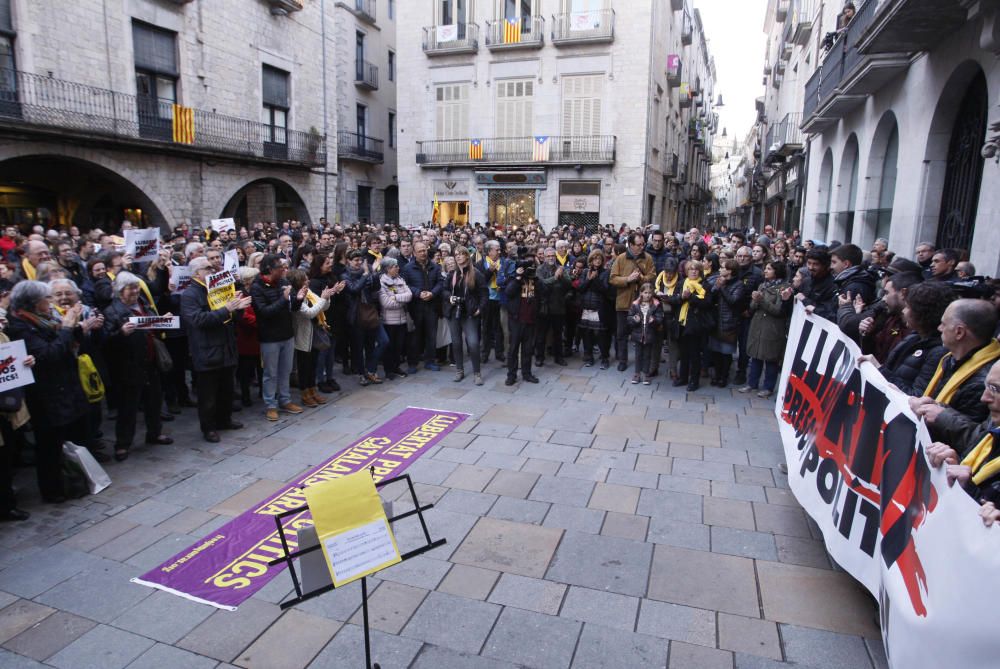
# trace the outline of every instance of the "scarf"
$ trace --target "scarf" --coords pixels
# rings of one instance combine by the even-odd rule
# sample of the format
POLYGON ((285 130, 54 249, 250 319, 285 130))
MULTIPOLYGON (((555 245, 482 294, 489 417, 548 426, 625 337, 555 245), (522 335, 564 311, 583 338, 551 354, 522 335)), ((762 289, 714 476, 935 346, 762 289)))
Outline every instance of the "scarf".
POLYGON ((657 277, 655 281, 654 291, 658 294, 673 294, 674 291, 679 280, 679 274, 675 272, 672 280, 667 279, 667 273, 663 270, 657 277))
MULTIPOLYGON (((688 290, 692 295, 692 299, 695 295, 699 299, 704 299, 705 295, 705 290, 700 281, 688 278, 685 278, 683 285, 682 290, 688 290)), ((681 325, 686 325, 690 303, 690 299, 683 301, 678 319, 681 325)))
POLYGON ((567 253, 566 255, 560 256, 557 252, 556 257, 557 260, 561 266, 565 266, 569 258, 569 254, 567 253))
POLYGON ((29 280, 36 280, 37 273, 35 267, 29 262, 27 258, 23 258, 21 262, 21 266, 25 277, 29 280))
POLYGON ((43 330, 54 331, 58 330, 62 325, 61 319, 55 317, 51 314, 39 314, 31 311, 23 310, 13 310, 10 314, 30 324, 43 330))
POLYGON ((500 267, 500 260, 493 261, 488 256, 484 260, 487 267, 491 269, 496 268, 498 271, 491 274, 491 278, 489 288, 494 291, 498 290, 497 277, 498 272, 500 267))
MULTIPOLYGON (((310 290, 308 290, 306 296, 306 300, 310 306, 313 306, 320 302, 322 298, 314 293, 310 290)), ((328 329, 325 313, 326 312, 321 310, 315 318, 316 323, 325 330, 328 329)))
POLYGON ((933 397, 938 403, 949 404, 957 390, 980 369, 1000 358, 1000 343, 991 339, 990 343, 978 350, 974 355, 959 366, 941 389, 937 389, 943 377, 946 363, 954 357, 948 352, 940 361, 935 373, 923 394, 925 396, 933 397))
POLYGON ((970 467, 973 472, 972 481, 977 485, 981 485, 1000 472, 1000 454, 994 455, 994 445, 1000 435, 1000 427, 993 427, 970 453, 960 463, 970 467))

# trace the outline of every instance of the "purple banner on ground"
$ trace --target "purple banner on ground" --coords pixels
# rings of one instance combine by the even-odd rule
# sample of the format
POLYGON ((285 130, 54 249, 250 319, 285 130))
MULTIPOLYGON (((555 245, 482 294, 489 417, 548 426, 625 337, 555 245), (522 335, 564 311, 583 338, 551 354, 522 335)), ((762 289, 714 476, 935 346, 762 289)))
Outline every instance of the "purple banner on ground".
MULTIPOLYGON (((268 567, 268 562, 284 555, 274 516, 285 511, 301 507, 306 503, 302 488, 373 467, 375 482, 398 475, 467 418, 469 414, 410 407, 295 481, 290 483, 200 541, 133 581, 224 609, 233 610, 259 590, 285 568, 284 564, 268 567)), ((308 510, 284 517, 282 524, 290 548, 297 546, 295 532, 313 524, 308 510)))

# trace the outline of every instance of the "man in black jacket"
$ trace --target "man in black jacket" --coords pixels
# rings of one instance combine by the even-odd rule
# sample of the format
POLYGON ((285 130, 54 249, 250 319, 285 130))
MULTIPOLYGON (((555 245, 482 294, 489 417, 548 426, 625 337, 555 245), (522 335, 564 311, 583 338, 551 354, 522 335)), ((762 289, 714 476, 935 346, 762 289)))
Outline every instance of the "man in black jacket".
POLYGON ((813 248, 806 255, 806 264, 811 276, 811 280, 808 290, 795 297, 807 307, 813 307, 813 311, 816 315, 836 323, 837 307, 836 285, 830 271, 830 254, 825 250, 813 248))
POLYGON ((261 260, 260 273, 251 286, 252 305, 256 316, 263 366, 263 396, 265 403, 267 420, 277 421, 279 407, 288 413, 297 414, 303 411, 301 407, 291 402, 290 381, 294 350, 292 316, 300 308, 308 288, 306 283, 296 295, 291 294, 291 286, 284 278, 287 267, 283 258, 276 254, 268 254, 261 260))
POLYGON ((507 362, 507 376, 505 385, 510 386, 516 382, 519 353, 522 379, 530 383, 540 382, 531 372, 532 353, 535 336, 535 327, 539 309, 539 300, 533 266, 529 275, 526 271, 526 267, 522 266, 517 268, 505 285, 506 305, 508 312, 509 336, 509 344, 507 362))
POLYGON ((422 242, 414 242, 413 247, 414 257, 402 270, 403 278, 411 290, 410 314, 416 329, 409 335, 408 358, 408 374, 416 373, 421 351, 421 343, 423 344, 424 368, 433 371, 440 371, 440 366, 435 363, 436 351, 436 343, 440 297, 444 286, 440 267, 429 260, 427 245, 422 242))
POLYGON ((208 300, 207 279, 214 269, 207 258, 196 258, 190 264, 193 280, 180 296, 181 315, 187 331, 187 338, 195 379, 200 427, 207 442, 217 443, 221 440, 217 430, 242 429, 242 424, 232 420, 233 375, 237 360, 234 314, 250 305, 252 299, 239 293, 221 308, 211 310, 208 300))
POLYGON ((743 303, 740 307, 741 323, 739 330, 737 342, 738 346, 737 372, 733 382, 738 385, 746 384, 749 359, 747 352, 749 331, 752 315, 749 309, 750 305, 750 296, 762 284, 764 279, 762 269, 753 263, 753 254, 750 246, 742 246, 737 250, 735 257, 738 267, 736 278, 743 286, 743 303))
POLYGON ((841 300, 853 301, 860 298, 864 305, 872 304, 876 298, 875 278, 863 265, 863 253, 860 247, 853 244, 843 244, 832 250, 830 254, 831 261, 830 268, 841 300))

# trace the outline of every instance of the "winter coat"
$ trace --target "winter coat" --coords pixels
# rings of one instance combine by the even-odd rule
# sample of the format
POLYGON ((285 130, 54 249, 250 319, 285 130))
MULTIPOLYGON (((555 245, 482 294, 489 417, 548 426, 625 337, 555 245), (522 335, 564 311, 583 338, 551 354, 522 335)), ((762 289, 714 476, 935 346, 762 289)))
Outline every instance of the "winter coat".
POLYGON ((257 276, 251 286, 252 305, 257 319, 258 340, 262 343, 282 342, 293 338, 294 332, 292 322, 292 314, 298 311, 302 303, 293 291, 286 300, 283 292, 284 286, 288 285, 287 281, 283 279, 274 285, 269 284, 262 276, 257 276))
MULTIPOLYGON (((985 380, 992 366, 988 363, 982 366, 963 383, 959 387, 953 395, 948 406, 964 414, 974 421, 981 421, 987 418, 989 414, 988 407, 980 401, 985 388, 985 380)), ((940 391, 951 377, 957 366, 954 359, 950 355, 947 359, 943 358, 944 373, 937 387, 936 392, 940 391)), ((976 351, 969 353, 966 359, 970 358, 976 351)), ((923 395, 926 387, 919 393, 923 395)))
POLYGON ((836 323, 838 306, 836 293, 837 287, 831 275, 827 274, 820 279, 812 278, 808 290, 803 293, 805 297, 804 305, 813 306, 815 315, 836 323))
POLYGON ((155 360, 152 338, 158 335, 157 331, 149 330, 136 330, 127 335, 122 332, 122 327, 132 317, 136 315, 132 310, 117 298, 104 310, 105 322, 104 327, 106 339, 106 359, 111 376, 110 383, 120 387, 130 387, 125 392, 134 392, 133 388, 145 386, 147 374, 156 373, 155 360))
POLYGON ((591 281, 589 277, 589 269, 585 270, 578 279, 573 282, 573 287, 577 294, 581 310, 588 310, 597 311, 601 322, 605 327, 609 327, 615 320, 614 300, 617 292, 608 285, 610 271, 603 267, 591 281))
POLYGON ((716 283, 711 290, 711 295, 717 309, 717 332, 730 335, 739 331, 743 322, 742 314, 745 308, 748 295, 744 285, 738 278, 732 277, 721 289, 716 283))
POLYGON ((560 266, 544 263, 537 268, 536 275, 536 285, 541 293, 540 303, 542 314, 551 315, 565 315, 568 295, 572 289, 572 282, 570 276, 570 269, 568 265, 562 268, 564 273, 556 279, 556 272, 560 266))
POLYGON ((193 370, 197 372, 217 370, 236 366, 237 355, 235 321, 237 317, 236 313, 231 313, 224 307, 213 310, 209 308, 206 286, 193 280, 181 294, 180 305, 181 316, 186 332, 193 370))
POLYGON ((362 270, 353 271, 349 269, 345 273, 342 278, 347 283, 343 292, 347 297, 347 322, 353 328, 357 322, 359 305, 363 302, 374 305, 378 308, 380 304, 379 294, 380 286, 378 274, 372 272, 366 273, 362 270))
POLYGON ((615 305, 616 311, 627 312, 634 300, 638 297, 639 289, 643 283, 652 282, 656 276, 654 264, 652 258, 643 251, 639 256, 633 256, 631 250, 627 251, 615 258, 610 269, 609 284, 617 290, 615 305), (638 271, 641 276, 637 281, 630 283, 627 278, 634 271, 638 271))
POLYGON ((313 320, 328 307, 329 303, 328 299, 318 297, 315 303, 310 305, 308 299, 303 300, 299 309, 293 315, 294 347, 296 351, 308 352, 312 351, 313 330, 316 325, 313 320))
POLYGON ((383 321, 384 325, 405 325, 407 321, 407 306, 412 298, 412 292, 401 276, 392 278, 383 273, 380 278, 380 287, 379 298, 382 309, 383 321))
POLYGON ((840 295, 850 295, 852 300, 859 294, 866 305, 876 301, 876 283, 875 276, 862 266, 852 266, 839 273, 834 281, 840 295))
POLYGON ((673 290, 668 292, 660 292, 656 293, 656 297, 661 303, 664 314, 663 330, 665 338, 672 339, 677 339, 680 333, 680 326, 678 318, 682 302, 682 292, 684 280, 682 276, 678 276, 673 290))
POLYGON ((650 304, 647 314, 643 318, 641 302, 637 300, 631 304, 627 317, 627 322, 629 329, 631 342, 639 344, 650 344, 654 342, 656 336, 661 330, 664 316, 663 309, 658 300, 654 299, 650 304))
POLYGON ((102 311, 110 305, 113 299, 113 289, 111 281, 106 276, 99 279, 92 279, 88 280, 81 286, 82 294, 82 301, 86 304, 102 311))
POLYGON ((932 378, 941 359, 947 352, 941 342, 940 334, 936 333, 926 338, 914 333, 904 338, 892 349, 880 370, 887 381, 897 386, 903 393, 913 396, 921 395, 932 378))
MULTIPOLYGON (((681 336, 690 337, 696 336, 703 337, 708 336, 716 330, 716 319, 714 313, 714 307, 709 286, 705 285, 704 279, 701 283, 705 293, 703 298, 693 293, 685 300, 681 299, 681 307, 686 302, 689 306, 686 321, 680 332, 681 336)), ((681 294, 683 295, 683 281, 681 294)), ((681 312, 678 308, 678 317, 681 312)))
POLYGON ((463 308, 461 312, 464 317, 477 317, 483 313, 488 301, 488 287, 482 274, 473 267, 472 270, 475 274, 474 285, 472 289, 467 288, 465 281, 456 271, 449 272, 444 281, 444 289, 442 295, 442 311, 445 318, 454 318, 459 312, 458 305, 451 304, 452 295, 463 298, 463 308))
POLYGON ((406 264, 400 273, 404 280, 410 288, 412 295, 410 306, 411 313, 418 309, 432 309, 436 313, 441 301, 441 296, 444 290, 443 280, 441 274, 440 267, 429 260, 424 266, 415 261, 406 264), (426 290, 432 293, 434 297, 428 301, 421 300, 418 295, 426 290))
POLYGON ((526 313, 530 319, 523 321, 533 323, 537 321, 539 310, 539 297, 536 279, 529 280, 515 273, 508 277, 504 290, 509 319, 518 322, 522 322, 522 314, 526 313), (522 313, 522 303, 526 300, 530 301, 525 306, 526 310, 522 313))
POLYGON ((761 302, 751 302, 751 310, 753 314, 749 329, 747 341, 747 353, 750 357, 765 361, 775 362, 782 360, 786 345, 793 300, 782 300, 780 293, 790 285, 782 280, 774 280, 760 285, 757 290, 762 294, 761 302))
POLYGON ((256 316, 251 305, 239 312, 236 320, 237 350, 239 356, 243 356, 256 357, 260 355, 260 346, 257 334, 256 316))

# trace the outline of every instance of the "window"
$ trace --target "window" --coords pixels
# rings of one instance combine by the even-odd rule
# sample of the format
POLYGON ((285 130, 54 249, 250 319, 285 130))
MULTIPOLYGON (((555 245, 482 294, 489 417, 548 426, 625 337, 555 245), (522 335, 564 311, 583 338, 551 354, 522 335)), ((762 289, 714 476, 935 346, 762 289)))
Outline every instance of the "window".
POLYGON ((463 139, 468 137, 469 95, 469 84, 449 84, 436 86, 436 136, 438 140, 455 139, 463 139))
POLYGON ((367 106, 360 104, 356 104, 356 125, 357 133, 361 138, 367 136, 367 106))
POLYGON ((140 133, 144 137, 168 139, 172 136, 172 106, 177 100, 177 83, 179 76, 177 61, 175 33, 133 20, 133 45, 140 133))
POLYGON ((562 136, 592 136, 599 135, 601 130, 601 100, 603 93, 604 75, 576 75, 562 77, 562 136))
POLYGON ((365 54, 364 45, 365 35, 361 32, 356 32, 356 81, 364 81, 364 58, 365 54))
POLYGON ((262 122, 266 125, 264 142, 283 145, 287 143, 286 136, 289 105, 289 73, 264 64, 262 71, 262 122))
POLYGON ((395 16, 395 0, 388 0, 388 19, 393 20, 395 16))
POLYGON ((395 135, 396 135, 396 113, 391 111, 388 114, 388 139, 389 147, 393 149, 396 145, 395 135))
POLYGON ((16 66, 14 55, 14 41, 15 35, 11 15, 10 0, 0 0, 0 116, 20 116, 17 91, 16 66))
POLYGON ((500 81, 496 83, 496 137, 526 137, 532 135, 533 89, 533 80, 528 80, 518 81, 500 81))
POLYGON ((437 5, 437 25, 448 25, 457 24, 461 25, 469 22, 472 13, 469 7, 471 0, 438 0, 437 5))
POLYGON ((530 19, 532 15, 532 0, 502 0, 503 4, 503 14, 501 18, 506 19, 521 19, 524 24, 530 23, 530 19))
POLYGON ((388 51, 387 68, 388 81, 395 81, 395 55, 394 51, 390 50, 388 51))

